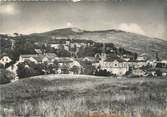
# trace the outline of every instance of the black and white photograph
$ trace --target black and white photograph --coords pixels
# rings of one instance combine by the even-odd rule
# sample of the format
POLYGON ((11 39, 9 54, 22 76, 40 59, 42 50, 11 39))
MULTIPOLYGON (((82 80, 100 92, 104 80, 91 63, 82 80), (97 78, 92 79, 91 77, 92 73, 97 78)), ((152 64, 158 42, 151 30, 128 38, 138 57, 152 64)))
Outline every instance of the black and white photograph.
POLYGON ((0 117, 167 117, 167 0, 0 0, 0 117))

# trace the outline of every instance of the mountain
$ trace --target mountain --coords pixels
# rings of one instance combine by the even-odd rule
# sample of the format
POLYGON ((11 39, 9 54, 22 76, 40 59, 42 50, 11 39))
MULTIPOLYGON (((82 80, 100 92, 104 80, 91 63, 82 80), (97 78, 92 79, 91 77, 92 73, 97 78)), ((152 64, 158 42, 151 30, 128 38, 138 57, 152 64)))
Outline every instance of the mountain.
POLYGON ((128 50, 133 52, 137 52, 139 54, 145 53, 149 55, 150 56, 155 56, 156 51, 158 53, 160 57, 167 57, 167 41, 161 39, 155 38, 153 38, 137 34, 123 31, 119 30, 111 30, 93 31, 89 31, 83 30, 76 28, 65 28, 63 29, 59 29, 47 32, 41 33, 37 33, 29 35, 29 37, 34 39, 36 40, 40 40, 59 39, 81 39, 92 40, 96 42, 108 43, 112 43, 116 46, 118 47, 122 47, 128 50))

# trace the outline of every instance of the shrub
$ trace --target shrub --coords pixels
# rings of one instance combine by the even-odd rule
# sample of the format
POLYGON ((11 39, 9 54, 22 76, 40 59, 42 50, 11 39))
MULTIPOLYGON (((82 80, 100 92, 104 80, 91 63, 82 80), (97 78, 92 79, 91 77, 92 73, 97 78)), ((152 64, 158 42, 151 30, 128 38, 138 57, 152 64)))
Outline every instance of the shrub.
POLYGON ((0 78, 0 84, 2 84, 9 83, 13 78, 14 80, 14 74, 4 69, 0 69, 0 75, 1 73, 0 78))
POLYGON ((5 67, 4 65, 0 63, 0 69, 2 68, 6 68, 5 67))
MULTIPOLYGON (((20 63, 19 62, 18 67, 17 73, 19 78, 24 78, 32 76, 40 75, 39 70, 35 69, 35 66, 36 66, 38 66, 32 63, 28 63, 30 64, 28 65, 24 63, 20 63)), ((36 67, 37 68, 39 67, 36 67)))
POLYGON ((96 76, 111 76, 111 73, 105 69, 106 70, 96 70, 95 73, 96 76))

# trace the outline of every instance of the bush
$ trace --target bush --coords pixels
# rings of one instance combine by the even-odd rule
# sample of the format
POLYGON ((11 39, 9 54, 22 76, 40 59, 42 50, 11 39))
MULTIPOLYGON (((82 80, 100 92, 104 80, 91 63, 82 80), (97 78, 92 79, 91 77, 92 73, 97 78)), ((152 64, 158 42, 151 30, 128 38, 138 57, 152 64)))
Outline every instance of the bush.
POLYGON ((0 69, 2 68, 6 68, 5 67, 4 65, 0 63, 0 69))
POLYGON ((42 70, 44 66, 40 64, 36 64, 32 62, 28 61, 30 62, 26 62, 20 63, 18 64, 18 68, 17 73, 19 78, 25 78, 33 76, 41 75, 45 74, 44 73, 42 70))
POLYGON ((105 69, 106 70, 101 70, 97 71, 96 69, 95 75, 98 76, 111 76, 112 74, 108 71, 105 69))
POLYGON ((0 69, 0 75, 1 73, 0 78, 0 84, 2 84, 9 83, 13 78, 14 80, 14 74, 4 69, 0 69))
POLYGON ((156 70, 157 77, 158 76, 162 76, 162 72, 160 70, 156 70))

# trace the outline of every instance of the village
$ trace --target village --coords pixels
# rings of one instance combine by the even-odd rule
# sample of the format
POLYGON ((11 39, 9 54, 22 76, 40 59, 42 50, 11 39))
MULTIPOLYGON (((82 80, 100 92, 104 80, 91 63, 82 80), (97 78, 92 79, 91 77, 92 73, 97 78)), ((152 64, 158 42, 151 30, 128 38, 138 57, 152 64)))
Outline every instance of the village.
MULTIPOLYGON (((20 53, 19 56, 16 56, 17 59, 13 62, 8 53, 2 53, 0 59, 1 69, 5 69, 13 74, 13 82, 19 79, 28 77, 32 76, 48 74, 80 74, 89 75, 106 76, 123 77, 121 76, 130 77, 159 77, 159 76, 163 77, 167 76, 167 59, 162 59, 158 57, 158 53, 155 53, 155 58, 153 59, 148 57, 147 54, 143 53, 140 55, 124 50, 126 49, 116 47, 112 44, 104 43, 98 43, 88 40, 81 40, 63 39, 59 39, 52 37, 53 39, 48 42, 33 42, 34 46, 32 48, 28 49, 31 45, 27 46, 21 44, 21 40, 17 40, 5 38, 6 40, 11 42, 8 48, 15 51, 20 47, 19 53, 23 48, 25 49, 34 51, 31 53, 20 53), (18 43, 18 45, 15 44, 18 43)), ((29 43, 29 39, 28 41, 22 43, 29 43)), ((5 39, 1 36, 1 40, 5 39)))

